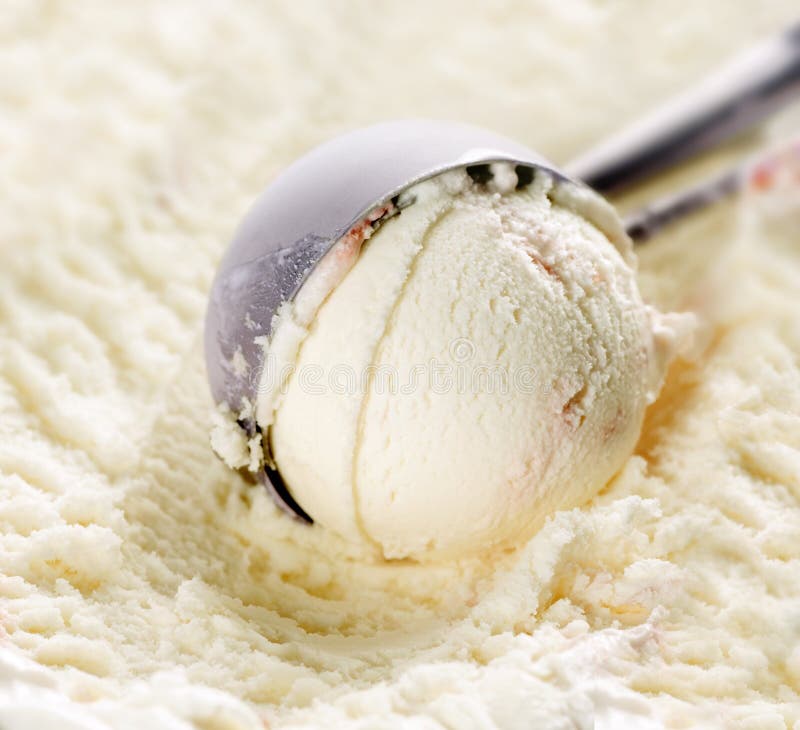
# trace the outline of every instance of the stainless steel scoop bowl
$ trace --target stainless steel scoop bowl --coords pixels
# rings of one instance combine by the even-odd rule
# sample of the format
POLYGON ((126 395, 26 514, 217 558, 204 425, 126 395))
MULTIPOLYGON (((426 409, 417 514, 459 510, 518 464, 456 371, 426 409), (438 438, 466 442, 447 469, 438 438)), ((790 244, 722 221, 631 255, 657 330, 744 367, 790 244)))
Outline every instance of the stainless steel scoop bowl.
MULTIPOLYGON (((292 300, 325 254, 344 236, 371 219, 396 213, 398 196, 411 185, 446 171, 464 167, 478 182, 488 177, 490 163, 503 162, 515 165, 521 184, 528 183, 539 168, 567 184, 583 185, 577 177, 599 188, 615 187, 713 144, 758 120, 789 100, 800 86, 800 34, 796 28, 735 61, 736 74, 723 71, 715 94, 696 95, 690 106, 683 96, 638 126, 628 145, 619 140, 574 164, 572 177, 524 145, 480 128, 447 122, 415 120, 390 122, 352 132, 317 147, 285 170, 259 197, 239 227, 221 263, 210 294, 205 327, 205 358, 213 399, 238 414, 245 402, 256 403, 263 358, 262 339, 272 335, 273 319, 283 303, 292 300)), ((311 521, 282 483, 279 474, 266 468, 259 475, 284 507, 311 521)), ((253 418, 242 418, 239 425, 251 436, 259 430, 253 418)))

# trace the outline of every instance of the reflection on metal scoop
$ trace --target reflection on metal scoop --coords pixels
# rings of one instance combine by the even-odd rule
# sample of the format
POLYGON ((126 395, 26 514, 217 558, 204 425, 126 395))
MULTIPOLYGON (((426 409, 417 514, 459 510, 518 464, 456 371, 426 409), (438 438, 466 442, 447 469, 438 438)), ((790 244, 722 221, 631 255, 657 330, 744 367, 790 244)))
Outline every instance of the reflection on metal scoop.
MULTIPOLYGON (((491 163, 503 162, 514 166, 521 185, 527 184, 540 169, 562 184, 583 185, 533 151, 509 139, 475 127, 444 122, 413 120, 387 123, 356 131, 323 144, 293 164, 265 190, 245 217, 221 263, 211 290, 205 325, 205 358, 213 399, 238 414, 246 403, 256 404, 263 357, 262 342, 272 334, 273 320, 282 304, 293 299, 326 253, 345 236, 357 238, 398 212, 404 203, 402 193, 412 185, 448 170, 464 168, 480 183, 491 178, 491 163)), ((617 148, 616 156, 590 158, 573 166, 576 171, 584 170, 602 191, 604 184, 618 186, 626 174, 639 177, 638 171, 619 161, 662 156, 667 163, 676 158, 675 144, 691 145, 693 151, 718 142, 744 125, 733 126, 706 107, 697 110, 683 109, 681 121, 696 121, 675 135, 675 110, 668 105, 663 115, 664 124, 650 123, 647 134, 636 135, 628 149, 617 148)), ((771 43, 780 45, 781 63, 774 63, 776 53, 756 54, 752 63, 763 64, 765 58, 773 61, 770 72, 759 72, 759 83, 770 90, 772 102, 751 110, 746 122, 750 125, 774 109, 800 87, 800 31, 796 29, 771 43)), ((633 220, 629 233, 646 237, 664 222, 701 205, 674 206, 674 199, 668 217, 658 205, 633 220)), ((303 508, 294 501, 277 473, 266 468, 259 475, 282 506, 310 522, 303 508)), ((744 87, 731 86, 714 100, 717 105, 728 103, 742 93, 754 98, 752 76, 744 87)), ((259 431, 253 417, 242 418, 240 425, 251 437, 259 431)), ((693 200, 712 201, 715 197, 695 189, 693 200)), ((733 191, 734 185, 723 186, 715 194, 733 191)), ((650 165, 651 171, 664 165, 650 165)))

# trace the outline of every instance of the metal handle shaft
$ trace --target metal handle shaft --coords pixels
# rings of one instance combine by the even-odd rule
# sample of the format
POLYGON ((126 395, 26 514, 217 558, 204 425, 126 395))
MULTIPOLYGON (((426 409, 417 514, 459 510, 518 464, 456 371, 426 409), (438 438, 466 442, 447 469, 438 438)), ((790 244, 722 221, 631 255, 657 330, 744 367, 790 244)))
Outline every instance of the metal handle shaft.
POLYGON ((762 120, 800 95, 800 23, 742 54, 694 88, 663 106, 571 163, 566 170, 569 175, 582 180, 597 190, 604 193, 625 187, 700 152, 716 145, 762 120))
POLYGON ((669 225, 736 194, 749 185, 762 189, 775 186, 781 178, 792 180, 796 186, 800 180, 800 136, 736 164, 691 187, 656 200, 625 218, 625 226, 628 233, 636 244, 643 243, 669 225))
POLYGON ((671 224, 711 206, 721 200, 731 197, 740 190, 744 182, 743 167, 737 166, 687 189, 657 200, 627 216, 624 221, 626 231, 636 245, 642 244, 671 224))

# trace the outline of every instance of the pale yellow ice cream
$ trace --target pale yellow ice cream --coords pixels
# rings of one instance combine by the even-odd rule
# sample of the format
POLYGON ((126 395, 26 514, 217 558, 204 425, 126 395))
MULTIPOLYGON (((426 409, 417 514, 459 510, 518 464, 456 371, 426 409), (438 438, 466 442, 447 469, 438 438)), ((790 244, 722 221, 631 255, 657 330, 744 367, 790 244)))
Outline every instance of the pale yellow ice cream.
POLYGON ((538 528, 555 509, 579 505, 599 490, 628 458, 639 435, 644 409, 657 393, 675 335, 663 318, 643 303, 635 281, 632 247, 612 211, 594 196, 590 201, 609 224, 605 232, 575 208, 588 194, 541 172, 531 185, 517 191, 514 171, 499 165, 489 189, 472 181, 465 171, 454 171, 415 186, 406 196, 416 201, 370 236, 353 268, 322 304, 298 350, 294 370, 281 395, 266 391, 273 411, 259 409, 275 463, 294 498, 313 519, 350 540, 373 546, 385 557, 427 559, 460 556, 511 546, 538 528))
MULTIPOLYGON (((676 363, 647 414, 634 454, 600 494, 579 508, 557 511, 531 539, 497 561, 465 560, 427 566, 367 563, 331 530, 312 530, 280 514, 262 488, 231 472, 208 447, 213 408, 203 367, 202 322, 214 270, 243 212, 266 184, 304 151, 337 133, 384 119, 409 116, 455 119, 498 130, 561 163, 699 77, 735 51, 797 16, 797 2, 636 2, 420 3, 271 2, 184 0, 138 2, 5 0, 0 9, 0 458, 0 726, 5 730, 257 730, 285 728, 543 728, 714 728, 794 730, 800 717, 800 345, 800 268, 797 187, 765 190, 681 225, 639 250, 638 284, 645 299, 664 311, 693 310, 704 325, 706 347, 696 360, 676 363)), ((798 128, 795 111, 756 141, 798 128)))

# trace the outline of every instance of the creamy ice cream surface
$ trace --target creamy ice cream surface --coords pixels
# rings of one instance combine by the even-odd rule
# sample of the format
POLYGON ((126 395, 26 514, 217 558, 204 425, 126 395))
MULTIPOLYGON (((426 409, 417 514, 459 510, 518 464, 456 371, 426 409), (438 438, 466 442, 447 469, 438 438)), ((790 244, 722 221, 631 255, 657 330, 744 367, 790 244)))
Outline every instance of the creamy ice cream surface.
POLYGON ((643 304, 635 282, 631 245, 609 209, 597 217, 612 221, 608 234, 575 208, 588 194, 541 171, 532 184, 517 190, 514 170, 499 166, 487 191, 460 169, 419 184, 407 193, 412 203, 369 238, 352 270, 324 301, 299 347, 293 374, 287 383, 268 375, 286 391, 279 396, 264 388, 271 410, 259 409, 274 461, 294 498, 315 521, 354 541, 375 545, 385 558, 442 558, 508 547, 537 528, 554 509, 579 505, 599 490, 629 457, 638 436, 645 408, 659 387, 669 353, 655 330, 670 331, 665 319, 643 304))
MULTIPOLYGON (((213 410, 201 354, 203 315, 214 270, 241 215, 268 181, 309 148, 343 131, 385 119, 411 116, 456 119, 499 131, 561 163, 699 77, 733 52, 796 17, 796 2, 606 3, 578 0, 469 6, 441 1, 423 4, 293 3, 199 0, 46 3, 10 0, 0 10, 0 215, 0 726, 3 730, 351 728, 636 728, 796 728, 800 717, 800 335, 799 198, 794 174, 763 179, 737 202, 681 224, 638 250, 637 287, 661 311, 692 311, 701 322, 700 353, 669 368, 659 397, 648 407, 633 453, 598 494, 576 508, 557 510, 512 550, 429 563, 375 560, 333 529, 313 529, 281 514, 262 487, 231 471, 208 446, 213 410)), ((759 141, 797 129, 797 110, 775 123, 759 141)), ((393 359, 401 326, 380 351, 393 359)), ((239 444, 238 463, 254 458, 249 444, 239 444)), ((544 290, 550 278, 530 272, 532 282, 544 290)), ((387 399, 387 418, 406 416, 387 399)))

